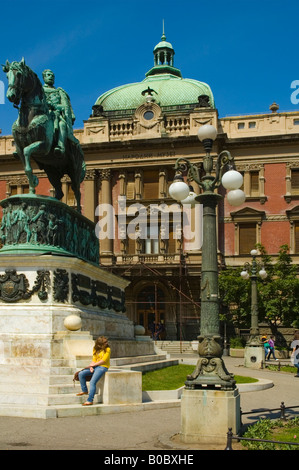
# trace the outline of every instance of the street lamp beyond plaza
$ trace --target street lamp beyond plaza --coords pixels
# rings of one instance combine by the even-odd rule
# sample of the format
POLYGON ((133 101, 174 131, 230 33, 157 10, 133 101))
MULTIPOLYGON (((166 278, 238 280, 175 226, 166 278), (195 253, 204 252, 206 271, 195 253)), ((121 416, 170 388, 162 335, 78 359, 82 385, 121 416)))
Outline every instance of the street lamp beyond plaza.
POLYGON ((173 182, 169 189, 170 196, 183 203, 189 197, 193 196, 196 202, 201 203, 203 207, 203 234, 202 253, 200 334, 198 338, 198 353, 199 357, 194 372, 187 376, 181 402, 181 440, 187 443, 197 442, 222 443, 228 428, 232 428, 235 434, 240 430, 240 396, 233 377, 227 370, 222 358, 222 347, 220 335, 219 306, 216 211, 217 204, 224 198, 215 191, 221 184, 228 190, 227 199, 230 205, 238 206, 245 201, 245 194, 240 188, 243 182, 243 176, 234 169, 234 159, 227 150, 222 151, 217 157, 215 164, 211 153, 213 142, 217 136, 217 130, 212 125, 202 125, 198 132, 198 138, 202 143, 206 153, 203 159, 204 176, 201 176, 198 166, 183 157, 177 160, 175 166, 176 174, 173 182), (183 173, 187 172, 187 178, 195 181, 202 190, 198 196, 190 195, 189 186, 184 182, 183 173))
POLYGON ((267 275, 263 264, 259 263, 256 259, 258 255, 258 251, 254 249, 250 252, 252 259, 252 263, 245 263, 240 276, 245 280, 251 279, 251 321, 250 336, 245 348, 244 361, 245 367, 256 368, 261 368, 263 363, 264 349, 260 339, 260 336, 258 322, 258 299, 257 286, 258 274, 261 279, 266 279, 267 275))
POLYGON ((227 372, 222 359, 222 349, 219 325, 218 265, 217 256, 216 206, 224 198, 214 190, 222 184, 228 190, 227 199, 231 205, 237 206, 245 202, 245 194, 240 188, 243 183, 243 176, 234 169, 234 163, 233 158, 227 150, 222 151, 217 157, 214 169, 214 162, 211 153, 213 142, 217 136, 217 132, 213 125, 202 125, 198 132, 198 138, 203 144, 206 154, 203 159, 204 176, 200 176, 198 167, 187 159, 180 158, 176 161, 175 168, 176 172, 174 180, 169 189, 169 193, 172 198, 182 202, 190 202, 191 196, 203 206, 203 235, 201 281, 201 301, 200 332, 198 350, 199 360, 194 372, 187 377, 186 388, 194 389, 201 388, 215 388, 227 390, 234 389, 235 383, 231 375, 227 372), (201 194, 189 196, 190 190, 188 184, 184 182, 183 173, 187 172, 188 178, 193 179, 202 190, 201 194))

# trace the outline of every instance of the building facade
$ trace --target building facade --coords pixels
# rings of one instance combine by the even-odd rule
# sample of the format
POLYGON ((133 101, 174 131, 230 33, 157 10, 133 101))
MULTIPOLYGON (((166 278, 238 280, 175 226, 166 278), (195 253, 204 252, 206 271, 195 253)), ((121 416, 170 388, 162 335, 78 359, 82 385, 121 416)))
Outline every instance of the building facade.
MULTIPOLYGON (((242 266, 256 243, 262 243, 274 258, 282 244, 289 244, 294 262, 299 263, 299 112, 281 112, 274 102, 267 114, 219 118, 212 91, 208 85, 197 80, 183 78, 181 71, 174 66, 174 50, 164 34, 154 50, 154 65, 146 74, 142 82, 125 85, 108 91, 99 97, 92 108, 92 114, 84 123, 84 128, 73 131, 83 147, 87 169, 86 177, 82 185, 82 210, 84 215, 97 223, 100 246, 100 262, 103 267, 131 280, 126 292, 127 315, 136 323, 144 325, 147 333, 151 333, 156 325, 162 325, 160 338, 194 340, 199 332, 201 255, 200 242, 200 206, 196 207, 185 213, 169 196, 168 189, 173 180, 176 158, 187 158, 201 168, 204 151, 197 137, 199 126, 208 123, 214 125, 219 132, 213 148, 214 156, 226 148, 234 156, 237 170, 244 175, 245 204, 238 208, 229 206, 225 198, 218 208, 218 245, 219 265, 242 266)), ((14 144, 12 136, 2 136, 0 140, 0 199, 28 192, 28 183, 20 162, 13 158, 14 144)), ((39 178, 37 193, 51 196, 53 191, 44 173, 36 168, 35 172, 39 178)), ((67 176, 63 181, 64 201, 73 207, 75 200, 67 176)), ((195 192, 200 193, 197 184, 190 181, 195 192)))

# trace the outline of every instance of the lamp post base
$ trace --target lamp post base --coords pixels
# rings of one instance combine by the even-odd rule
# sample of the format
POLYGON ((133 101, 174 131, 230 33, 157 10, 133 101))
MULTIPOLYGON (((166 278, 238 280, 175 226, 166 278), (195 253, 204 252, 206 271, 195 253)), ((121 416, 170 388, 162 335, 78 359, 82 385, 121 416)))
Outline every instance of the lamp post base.
POLYGON ((212 389, 231 390, 235 389, 236 382, 233 378, 233 375, 228 372, 222 359, 215 357, 201 357, 198 361, 195 369, 192 374, 188 375, 185 383, 186 389, 198 389, 205 388, 212 389))
POLYGON ((187 378, 185 385, 187 389, 194 389, 207 388, 212 389, 233 390, 235 387, 235 380, 233 379, 233 375, 228 372, 222 359, 222 349, 220 343, 220 337, 215 335, 213 336, 198 336, 199 343, 198 344, 198 351, 199 357, 195 369, 187 378))
POLYGON ((209 390, 190 390, 184 389, 181 401, 181 441, 185 443, 226 444, 227 430, 232 427, 233 434, 237 434, 240 430, 241 426, 240 407, 240 395, 238 389, 229 391, 209 390))

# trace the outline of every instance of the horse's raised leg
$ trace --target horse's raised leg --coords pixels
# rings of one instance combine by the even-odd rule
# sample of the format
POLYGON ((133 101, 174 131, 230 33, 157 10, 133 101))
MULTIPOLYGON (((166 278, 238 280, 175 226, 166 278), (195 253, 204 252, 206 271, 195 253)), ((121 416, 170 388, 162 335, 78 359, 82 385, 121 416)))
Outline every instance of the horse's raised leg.
POLYGON ((24 148, 23 152, 24 154, 24 162, 25 172, 28 178, 29 184, 29 192, 34 194, 35 192, 35 188, 38 184, 38 179, 33 173, 31 165, 31 156, 35 154, 40 154, 44 152, 45 152, 45 142, 43 141, 37 141, 24 148))

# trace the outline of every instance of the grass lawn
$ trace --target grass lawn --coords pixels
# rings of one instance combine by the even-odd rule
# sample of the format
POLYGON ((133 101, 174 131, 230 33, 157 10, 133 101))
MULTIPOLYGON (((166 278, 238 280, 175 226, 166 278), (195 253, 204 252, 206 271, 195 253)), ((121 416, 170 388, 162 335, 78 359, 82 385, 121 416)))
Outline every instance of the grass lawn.
MULTIPOLYGON (((297 372, 297 368, 291 365, 286 365, 288 366, 281 366, 280 369, 281 372, 285 372, 292 373, 296 374, 297 372)), ((274 371, 278 371, 278 365, 274 364, 267 364, 267 369, 270 370, 274 371)))
MULTIPOLYGON (((271 440, 294 443, 299 443, 299 418, 297 417, 285 422, 278 420, 263 419, 249 427, 249 428, 243 437, 248 437, 258 439, 262 439, 271 440)), ((241 442, 243 446, 250 450, 299 450, 299 446, 278 445, 278 444, 267 443, 248 441, 242 441, 241 442)))
MULTIPOLYGON (((192 373, 196 367, 193 365, 178 364, 180 365, 172 366, 157 370, 149 372, 144 373, 142 377, 142 391, 159 390, 174 390, 183 386, 186 380, 187 375, 192 373)), ((252 377, 235 376, 236 383, 250 383, 257 382, 257 379, 251 378, 252 377)))

